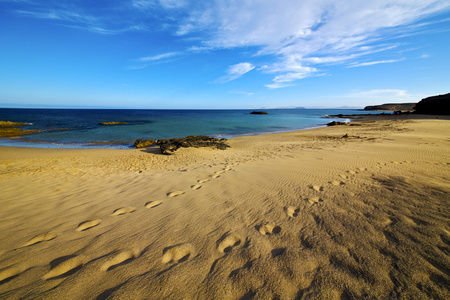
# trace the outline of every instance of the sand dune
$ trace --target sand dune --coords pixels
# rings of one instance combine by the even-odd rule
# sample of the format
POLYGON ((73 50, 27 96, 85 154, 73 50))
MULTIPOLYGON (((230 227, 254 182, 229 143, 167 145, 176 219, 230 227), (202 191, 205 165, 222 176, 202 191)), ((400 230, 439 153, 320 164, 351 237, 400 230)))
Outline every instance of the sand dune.
POLYGON ((449 299, 450 259, 450 180, 450 120, 410 120, 403 117, 397 120, 360 120, 361 126, 340 126, 279 134, 235 138, 230 140, 231 148, 224 151, 208 149, 181 149, 171 156, 161 155, 152 150, 65 150, 0 148, 0 283, 0 299, 313 299, 449 299))

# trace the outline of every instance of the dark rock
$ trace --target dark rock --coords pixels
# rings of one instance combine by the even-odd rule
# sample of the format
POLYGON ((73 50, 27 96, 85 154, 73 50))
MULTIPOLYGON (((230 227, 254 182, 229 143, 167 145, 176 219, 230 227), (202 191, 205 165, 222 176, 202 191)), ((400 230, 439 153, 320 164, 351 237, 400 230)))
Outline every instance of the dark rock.
POLYGON ((107 126, 114 125, 126 125, 129 123, 125 122, 101 122, 97 124, 107 126))
POLYGON ((202 147, 210 147, 222 150, 224 150, 230 146, 226 144, 226 139, 219 139, 206 136, 188 136, 188 137, 168 139, 162 139, 157 141, 156 144, 159 145, 162 153, 168 155, 172 154, 181 147, 193 147, 197 148, 202 147))
POLYGON ((156 141, 152 139, 139 139, 134 142, 134 146, 137 148, 145 148, 156 144, 156 141))
POLYGON ((253 111, 249 114, 255 114, 266 115, 269 113, 262 111, 253 111))
POLYGON ((333 121, 329 123, 328 122, 327 126, 331 126, 342 125, 347 125, 349 124, 345 122, 341 122, 333 121))
POLYGON ((450 93, 441 95, 424 98, 420 102, 416 104, 415 109, 415 113, 420 114, 446 115, 450 115, 450 93))
POLYGON ((386 104, 370 106, 366 106, 363 110, 370 111, 410 111, 414 110, 416 103, 395 103, 393 104, 386 104))

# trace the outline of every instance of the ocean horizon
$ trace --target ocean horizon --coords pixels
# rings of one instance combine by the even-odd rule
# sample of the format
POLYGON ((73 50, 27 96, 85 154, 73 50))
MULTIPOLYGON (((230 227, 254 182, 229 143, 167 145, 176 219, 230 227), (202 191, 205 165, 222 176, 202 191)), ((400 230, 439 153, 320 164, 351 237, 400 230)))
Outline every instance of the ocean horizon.
MULTIPOLYGON (((40 130, 39 133, 22 136, 13 139, 5 138, 0 139, 0 146, 8 146, 46 148, 100 148, 129 149, 137 139, 162 139, 180 137, 192 135, 206 135, 218 138, 230 138, 238 136, 279 133, 321 127, 334 120, 343 120, 336 117, 329 117, 341 114, 345 115, 362 113, 356 109, 263 109, 269 114, 265 115, 251 115, 251 111, 263 111, 259 109, 223 109, 219 110, 203 109, 67 109, 0 108, 0 121, 24 122, 30 124, 20 128, 40 130), (103 122, 123 122, 127 124, 115 125, 99 125, 103 122)), ((364 111, 364 114, 380 113, 364 111)))

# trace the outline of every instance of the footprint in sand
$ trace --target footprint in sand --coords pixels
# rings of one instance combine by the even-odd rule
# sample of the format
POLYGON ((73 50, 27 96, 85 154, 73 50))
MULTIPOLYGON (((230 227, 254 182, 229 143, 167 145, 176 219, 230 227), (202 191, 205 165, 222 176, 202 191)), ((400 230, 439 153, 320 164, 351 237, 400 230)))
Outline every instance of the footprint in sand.
POLYGON ((361 167, 359 167, 358 170, 361 171, 365 171, 368 169, 361 167))
POLYGON ((218 174, 213 174, 215 175, 210 176, 215 179, 215 178, 219 178, 221 176, 218 174))
POLYGON ((52 269, 41 278, 45 280, 57 277, 64 275, 69 275, 81 268, 84 262, 84 257, 82 256, 70 255, 72 256, 62 257, 57 259, 50 263, 52 269))
POLYGON ((347 176, 343 174, 338 175, 343 179, 347 179, 347 176))
POLYGON ((133 212, 137 209, 133 207, 123 207, 125 208, 120 208, 115 210, 112 215, 115 216, 121 215, 133 212))
POLYGON ((76 231, 84 231, 99 225, 101 222, 101 220, 99 219, 96 220, 86 221, 79 224, 77 228, 76 227, 76 231))
POLYGON ((192 184, 191 189, 196 190, 200 189, 202 186, 203 185, 193 185, 192 184))
POLYGON ((210 181, 209 179, 201 179, 203 180, 198 180, 198 183, 204 183, 210 181))
POLYGON ((220 175, 226 172, 223 170, 222 171, 218 171, 214 173, 220 175))
POLYGON ((103 264, 100 268, 103 271, 108 271, 128 262, 139 256, 139 255, 138 251, 134 250, 124 250, 117 254, 109 260, 103 264))
POLYGON ((300 208, 292 206, 289 206, 285 208, 286 212, 289 217, 297 217, 299 212, 300 212, 300 208))
POLYGON ((355 175, 357 173, 351 170, 348 170, 347 173, 351 175, 355 175))
POLYGON ((324 191, 324 188, 322 186, 312 185, 311 184, 310 188, 316 191, 324 191))
POLYGON ((161 203, 162 205, 162 201, 150 201, 152 202, 147 202, 145 205, 146 208, 153 208, 160 205, 161 203))
POLYGON ((260 226, 258 231, 262 234, 265 235, 277 234, 281 231, 281 227, 277 225, 274 223, 268 223, 268 224, 260 226))
POLYGON ((329 182, 329 183, 335 186, 338 186, 346 184, 342 181, 333 181, 329 182))
POLYGON ((45 241, 49 241, 57 237, 57 234, 53 233, 44 233, 46 234, 41 234, 34 237, 19 247, 20 248, 29 246, 45 241))
POLYGON ((227 253, 232 251, 233 248, 240 245, 241 244, 241 240, 238 236, 234 235, 228 235, 219 243, 218 247, 218 251, 223 253, 227 253))
POLYGON ((186 261, 190 258, 195 255, 195 249, 193 245, 188 243, 184 244, 181 244, 166 248, 163 251, 163 256, 161 260, 163 264, 172 263, 170 262, 177 263, 178 263, 186 261))
POLYGON ((26 267, 22 265, 14 265, 0 270, 0 283, 8 279, 12 279, 12 278, 17 276, 24 272, 26 269, 26 267))
POLYGON ((169 197, 174 197, 185 194, 185 192, 183 191, 173 191, 175 192, 171 192, 166 195, 169 197))
POLYGON ((323 202, 323 200, 321 198, 317 197, 311 197, 313 198, 308 198, 307 201, 312 204, 319 203, 319 202, 323 202))

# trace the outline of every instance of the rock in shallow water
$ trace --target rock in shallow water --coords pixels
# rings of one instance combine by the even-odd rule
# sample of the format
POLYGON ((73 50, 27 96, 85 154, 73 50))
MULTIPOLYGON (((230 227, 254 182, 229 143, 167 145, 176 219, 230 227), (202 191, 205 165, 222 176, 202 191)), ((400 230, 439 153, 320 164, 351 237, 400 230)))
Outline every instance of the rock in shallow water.
POLYGON ((348 123, 344 122, 343 122, 334 121, 330 122, 326 125, 329 126, 344 125, 348 125, 348 123))
POLYGON ((97 124, 105 126, 120 125, 128 125, 128 123, 126 122, 101 122, 97 124))
POLYGON ((134 142, 134 146, 137 148, 145 148, 153 145, 157 142, 155 140, 151 139, 139 139, 134 142))
POLYGON ((264 111, 253 111, 249 114, 254 114, 267 115, 268 113, 264 111))

